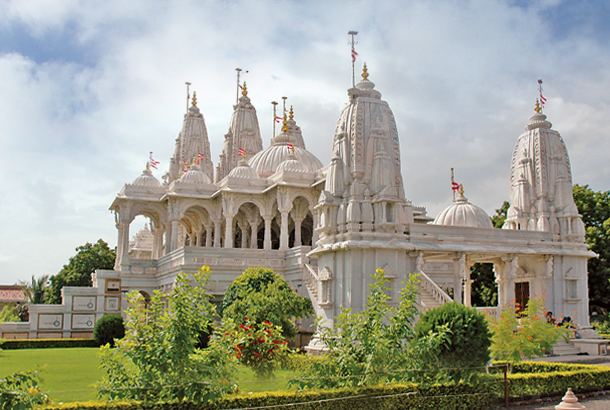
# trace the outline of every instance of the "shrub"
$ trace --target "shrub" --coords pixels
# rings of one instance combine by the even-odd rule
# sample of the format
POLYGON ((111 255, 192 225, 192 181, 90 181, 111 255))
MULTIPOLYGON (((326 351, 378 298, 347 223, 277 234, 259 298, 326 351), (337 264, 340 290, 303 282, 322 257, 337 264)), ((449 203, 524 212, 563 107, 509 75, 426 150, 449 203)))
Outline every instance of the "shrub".
POLYGON ((30 409, 39 404, 45 404, 48 400, 47 395, 41 392, 38 386, 38 379, 35 373, 27 372, 22 373, 16 373, 8 376, 0 380, 0 409, 5 410, 11 410, 30 409))
POLYGON ((539 356, 551 352, 554 344, 563 336, 567 336, 569 330, 547 323, 543 315, 543 305, 541 301, 531 298, 525 310, 520 313, 518 318, 512 308, 502 311, 499 318, 491 318, 492 340, 491 351, 494 359, 516 361, 539 356))
POLYGON ((260 324, 246 318, 245 322, 236 326, 230 322, 225 328, 224 337, 230 343, 233 349, 237 360, 241 363, 253 369, 258 377, 267 377, 271 376, 273 371, 280 363, 281 359, 287 352, 287 341, 283 338, 281 326, 274 326, 270 321, 264 321, 260 324))
POLYGON ((440 327, 419 338, 415 338, 413 326, 417 314, 416 303, 418 276, 412 273, 401 293, 398 307, 391 306, 388 294, 388 280, 385 276, 383 269, 378 268, 373 276, 374 281, 371 285, 365 309, 361 312, 353 313, 349 310, 345 310, 336 318, 334 327, 319 329, 320 337, 328 349, 325 360, 313 364, 303 377, 292 382, 302 387, 328 388, 372 385, 386 382, 437 379, 441 365, 438 359, 438 348, 447 341, 448 329, 440 327))
POLYGON ((282 277, 269 268, 258 267, 247 269, 231 283, 225 294, 221 308, 223 318, 230 319, 239 324, 246 316, 261 324, 265 319, 281 327, 285 337, 295 336, 296 330, 293 320, 313 314, 313 308, 310 300, 297 294, 282 277))
POLYGON ((440 360, 445 367, 466 369, 484 367, 490 358, 490 339, 491 335, 485 317, 472 308, 456 303, 447 303, 428 311, 422 316, 416 326, 417 337, 422 337, 431 332, 435 333, 440 328, 449 328, 449 334, 447 342, 440 347, 440 360))
POLYGON ((64 338, 58 339, 16 339, 0 340, 0 348, 8 350, 13 349, 28 349, 51 348, 61 348, 84 347, 97 347, 98 345, 95 339, 64 338))
POLYGON ((126 311, 126 336, 116 342, 116 348, 112 349, 107 345, 101 347, 101 367, 104 372, 99 393, 114 399, 133 399, 151 401, 182 401, 205 403, 233 389, 235 385, 230 382, 230 371, 231 355, 228 347, 217 335, 211 339, 208 348, 199 350, 196 346, 201 332, 214 325, 215 306, 211 302, 206 287, 209 276, 209 268, 203 267, 190 277, 181 272, 177 277, 175 286, 169 296, 155 290, 148 304, 144 304, 143 296, 135 291, 128 294, 129 307, 126 311))
POLYGON ((120 314, 105 314, 96 322, 93 333, 95 339, 100 346, 108 344, 114 347, 115 339, 121 339, 125 334, 125 330, 123 318, 120 314))

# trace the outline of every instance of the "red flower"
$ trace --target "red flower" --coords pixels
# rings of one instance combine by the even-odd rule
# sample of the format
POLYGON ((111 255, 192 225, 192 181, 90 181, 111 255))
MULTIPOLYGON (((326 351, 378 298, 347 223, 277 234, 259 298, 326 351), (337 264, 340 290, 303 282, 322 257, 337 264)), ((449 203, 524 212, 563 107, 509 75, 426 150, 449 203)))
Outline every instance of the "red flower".
POLYGON ((261 323, 267 326, 271 326, 273 325, 272 322, 268 321, 269 320, 265 320, 261 323))

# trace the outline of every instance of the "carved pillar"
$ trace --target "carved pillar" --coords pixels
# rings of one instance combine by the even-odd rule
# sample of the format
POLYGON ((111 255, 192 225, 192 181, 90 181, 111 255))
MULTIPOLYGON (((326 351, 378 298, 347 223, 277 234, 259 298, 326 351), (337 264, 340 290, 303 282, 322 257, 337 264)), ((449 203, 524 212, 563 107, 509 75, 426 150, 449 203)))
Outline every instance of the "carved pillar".
POLYGON ((183 241, 180 234, 179 230, 180 224, 179 220, 174 220, 170 221, 170 238, 171 236, 170 252, 178 248, 181 240, 183 241))
POLYGON ((210 225, 206 225, 205 229, 206 229, 205 247, 212 247, 213 243, 212 242, 212 226, 210 225))
POLYGON ((312 214, 313 224, 312 228, 313 232, 312 233, 312 247, 315 247, 318 239, 318 235, 319 229, 318 231, 319 219, 319 215, 318 210, 314 210, 312 207, 310 210, 312 214))
POLYGON ((258 236, 258 226, 259 222, 258 218, 254 220, 249 221, 250 229, 251 229, 250 244, 250 248, 255 249, 257 248, 258 236))
POLYGON ((152 259, 158 259, 162 256, 163 250, 163 229, 155 223, 152 229, 153 239, 152 259))
POLYGON ((214 223, 214 241, 213 246, 216 247, 220 247, 221 245, 221 221, 219 220, 215 220, 214 223))
POLYGON ((248 247, 247 243, 248 237, 247 232, 247 228, 244 221, 244 223, 243 224, 239 224, 239 227, 241 231, 241 242, 240 247, 242 248, 246 248, 248 247))
POLYGON ((263 216, 264 220, 264 249, 266 250, 270 250, 271 248, 271 230, 272 216, 270 215, 267 215, 263 216))
POLYGON ((288 220, 289 212, 287 211, 280 211, 281 216, 280 237, 280 242, 279 249, 282 250, 288 249, 288 220))
POLYGON ((225 236, 224 247, 227 248, 233 248, 233 215, 225 215, 225 236))
POLYGON ((472 284, 470 268, 466 255, 462 254, 460 257, 458 262, 460 275, 462 279, 464 284, 464 288, 463 293, 464 300, 463 302, 465 306, 470 307, 472 306, 472 284))

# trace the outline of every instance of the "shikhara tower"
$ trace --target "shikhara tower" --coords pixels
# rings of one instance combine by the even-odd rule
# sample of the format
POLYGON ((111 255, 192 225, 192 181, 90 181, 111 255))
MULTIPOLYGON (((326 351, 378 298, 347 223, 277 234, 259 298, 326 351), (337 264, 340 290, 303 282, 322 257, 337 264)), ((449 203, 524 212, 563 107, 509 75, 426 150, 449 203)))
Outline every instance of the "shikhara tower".
MULTIPOLYGON (((588 309, 587 259, 595 255, 584 244, 584 228, 572 197, 572 180, 566 145, 538 107, 530 119, 525 133, 518 138, 512 160, 510 201, 511 205, 504 229, 493 229, 486 212, 469 201, 462 190, 455 200, 433 220, 422 207, 415 207, 405 196, 401 167, 400 145, 409 139, 408 133, 399 134, 391 107, 381 96, 364 65, 360 81, 347 91, 347 103, 340 113, 329 150, 332 158, 325 167, 306 147, 306 130, 300 130, 292 107, 283 117, 281 130, 264 149, 257 114, 245 84, 234 110, 214 174, 208 134, 195 95, 185 116, 164 183, 159 182, 148 165, 132 183, 125 184, 109 207, 115 214, 118 233, 117 260, 114 269, 94 272, 94 288, 65 287, 62 306, 33 305, 30 309, 32 321, 20 329, 33 337, 89 335, 96 318, 107 312, 118 312, 125 308, 125 293, 134 289, 147 295, 154 291, 171 289, 179 271, 193 272, 204 263, 211 267, 210 291, 220 299, 228 286, 247 266, 269 266, 285 277, 297 292, 310 297, 323 326, 331 326, 342 308, 363 309, 374 269, 383 267, 390 282, 389 297, 397 303, 401 287, 411 271, 420 274, 418 307, 423 310, 453 301, 471 306, 471 268, 476 262, 493 264, 498 286, 498 305, 479 308, 484 314, 495 315, 502 309, 515 309, 534 297, 544 300, 545 308, 560 316, 570 316, 583 330, 589 326, 588 309), (137 216, 145 216, 151 224, 131 241, 130 227, 137 216)), ((303 325, 301 343, 313 351, 323 348, 316 337, 308 338, 316 330, 303 325)))

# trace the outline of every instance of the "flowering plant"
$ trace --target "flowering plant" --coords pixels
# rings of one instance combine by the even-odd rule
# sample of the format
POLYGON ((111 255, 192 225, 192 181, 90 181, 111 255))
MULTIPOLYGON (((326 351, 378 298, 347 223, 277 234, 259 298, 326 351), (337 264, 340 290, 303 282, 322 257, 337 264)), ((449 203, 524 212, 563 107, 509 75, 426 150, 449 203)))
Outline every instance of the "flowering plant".
POLYGON ((26 372, 22 373, 17 373, 7 376, 0 380, 0 409, 21 410, 31 409, 36 405, 44 404, 48 402, 48 396, 39 389, 38 382, 38 378, 36 374, 31 372, 26 372))
POLYGON ((229 326, 229 329, 225 331, 224 335, 230 342, 236 359, 241 363, 253 369, 258 377, 269 377, 282 357, 288 352, 287 341, 282 335, 282 330, 281 326, 277 326, 267 320, 258 323, 246 317, 240 325, 229 326))

